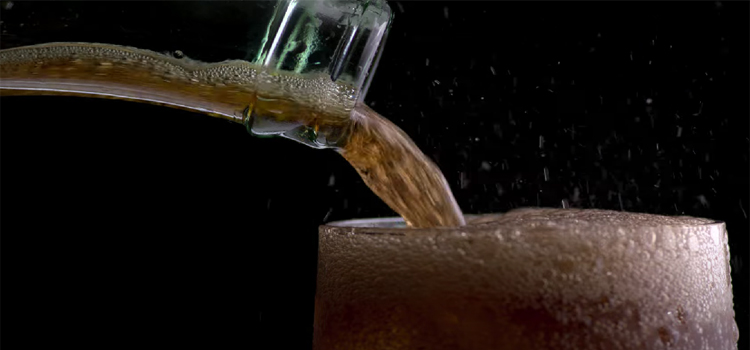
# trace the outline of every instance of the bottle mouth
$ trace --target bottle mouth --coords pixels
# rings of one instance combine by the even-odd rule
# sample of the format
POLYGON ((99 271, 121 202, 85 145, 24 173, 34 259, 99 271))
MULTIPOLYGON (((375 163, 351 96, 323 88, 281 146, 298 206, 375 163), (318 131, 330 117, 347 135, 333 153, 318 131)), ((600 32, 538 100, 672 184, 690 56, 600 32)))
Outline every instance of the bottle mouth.
POLYGON ((282 0, 276 4, 254 61, 255 65, 261 68, 257 80, 258 97, 243 119, 250 134, 264 137, 277 135, 316 148, 340 148, 346 140, 349 122, 358 103, 362 103, 379 61, 393 16, 391 9, 384 0, 282 0), (273 99, 281 100, 287 99, 295 106, 293 110, 273 107, 273 99), (270 99, 261 100, 261 93, 269 95, 270 99), (274 108, 258 108, 264 103, 274 108))

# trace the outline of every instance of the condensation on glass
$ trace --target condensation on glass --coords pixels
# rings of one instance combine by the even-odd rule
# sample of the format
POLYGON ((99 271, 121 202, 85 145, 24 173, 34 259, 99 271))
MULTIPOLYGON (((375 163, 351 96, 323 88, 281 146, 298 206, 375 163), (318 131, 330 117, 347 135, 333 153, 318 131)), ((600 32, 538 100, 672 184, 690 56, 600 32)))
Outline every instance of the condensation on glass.
POLYGON ((467 217, 467 226, 460 228, 428 229, 405 229, 401 219, 356 220, 334 223, 321 227, 314 332, 315 349, 621 349, 662 349, 719 350, 736 349, 738 333, 734 318, 727 237, 724 223, 688 217, 674 217, 596 210, 550 209, 523 209, 504 214, 467 217))

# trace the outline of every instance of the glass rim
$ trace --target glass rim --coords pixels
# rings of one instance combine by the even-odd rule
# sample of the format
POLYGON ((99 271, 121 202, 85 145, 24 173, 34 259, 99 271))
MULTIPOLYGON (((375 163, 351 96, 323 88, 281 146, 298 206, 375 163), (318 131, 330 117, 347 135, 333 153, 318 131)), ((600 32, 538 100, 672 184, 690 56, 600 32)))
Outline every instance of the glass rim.
POLYGON ((609 230, 616 228, 631 230, 651 230, 658 229, 687 230, 695 228, 709 228, 714 227, 725 229, 726 221, 682 215, 668 215, 596 209, 582 209, 542 208, 530 207, 511 210, 507 212, 465 215, 467 225, 458 227, 411 228, 406 226, 405 221, 400 217, 365 218, 343 220, 328 222, 319 226, 321 232, 332 232, 342 234, 379 234, 400 236, 445 233, 458 233, 462 234, 477 233, 483 233, 521 229, 544 228, 563 231, 581 228, 605 228, 609 230), (629 215, 635 219, 648 217, 666 222, 644 222, 640 220, 627 224, 618 225, 612 222, 596 221, 562 217, 558 220, 554 218, 546 220, 521 222, 505 221, 497 223, 496 221, 478 222, 473 221, 482 218, 501 218, 509 213, 526 210, 551 210, 560 212, 569 210, 578 211, 586 211, 591 213, 629 215), (667 220, 684 219, 685 223, 668 223, 667 220))

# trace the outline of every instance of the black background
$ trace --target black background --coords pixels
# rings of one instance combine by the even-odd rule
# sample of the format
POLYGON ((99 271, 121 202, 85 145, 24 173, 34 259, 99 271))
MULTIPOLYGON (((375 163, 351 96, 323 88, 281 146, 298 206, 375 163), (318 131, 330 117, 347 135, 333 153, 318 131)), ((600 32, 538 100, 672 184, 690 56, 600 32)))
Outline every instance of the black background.
MULTIPOLYGON (((26 348, 45 341, 97 349, 115 344, 139 345, 309 349, 311 345, 318 225, 333 220, 396 215, 373 195, 339 155, 329 150, 314 150, 285 139, 255 139, 239 125, 183 111, 127 102, 65 97, 4 97, 0 99, 2 142, 2 275, 3 341, 23 342, 26 348)), ((736 318, 740 331, 740 349, 748 349, 748 146, 750 142, 748 126, 748 2, 716 2, 391 2, 396 18, 366 102, 405 130, 444 172, 462 209, 468 213, 500 212, 523 206, 581 207, 706 217, 725 221, 729 232, 736 318)))

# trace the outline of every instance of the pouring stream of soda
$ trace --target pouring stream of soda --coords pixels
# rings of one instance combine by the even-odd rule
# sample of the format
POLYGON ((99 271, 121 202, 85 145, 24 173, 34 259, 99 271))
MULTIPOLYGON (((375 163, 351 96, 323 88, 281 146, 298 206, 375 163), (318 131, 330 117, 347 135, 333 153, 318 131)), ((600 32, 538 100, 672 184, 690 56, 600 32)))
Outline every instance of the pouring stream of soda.
POLYGON ((253 119, 298 125, 300 138, 310 134, 323 135, 323 130, 341 137, 335 148, 357 171, 368 186, 412 227, 464 226, 464 218, 441 171, 414 143, 401 129, 362 103, 349 108, 341 107, 349 102, 350 90, 324 77, 283 73, 267 74, 257 66, 241 60, 207 63, 183 57, 178 58, 148 50, 114 45, 89 43, 51 43, 0 50, 0 95, 65 95, 108 98, 150 103, 188 110, 241 123, 253 119))

